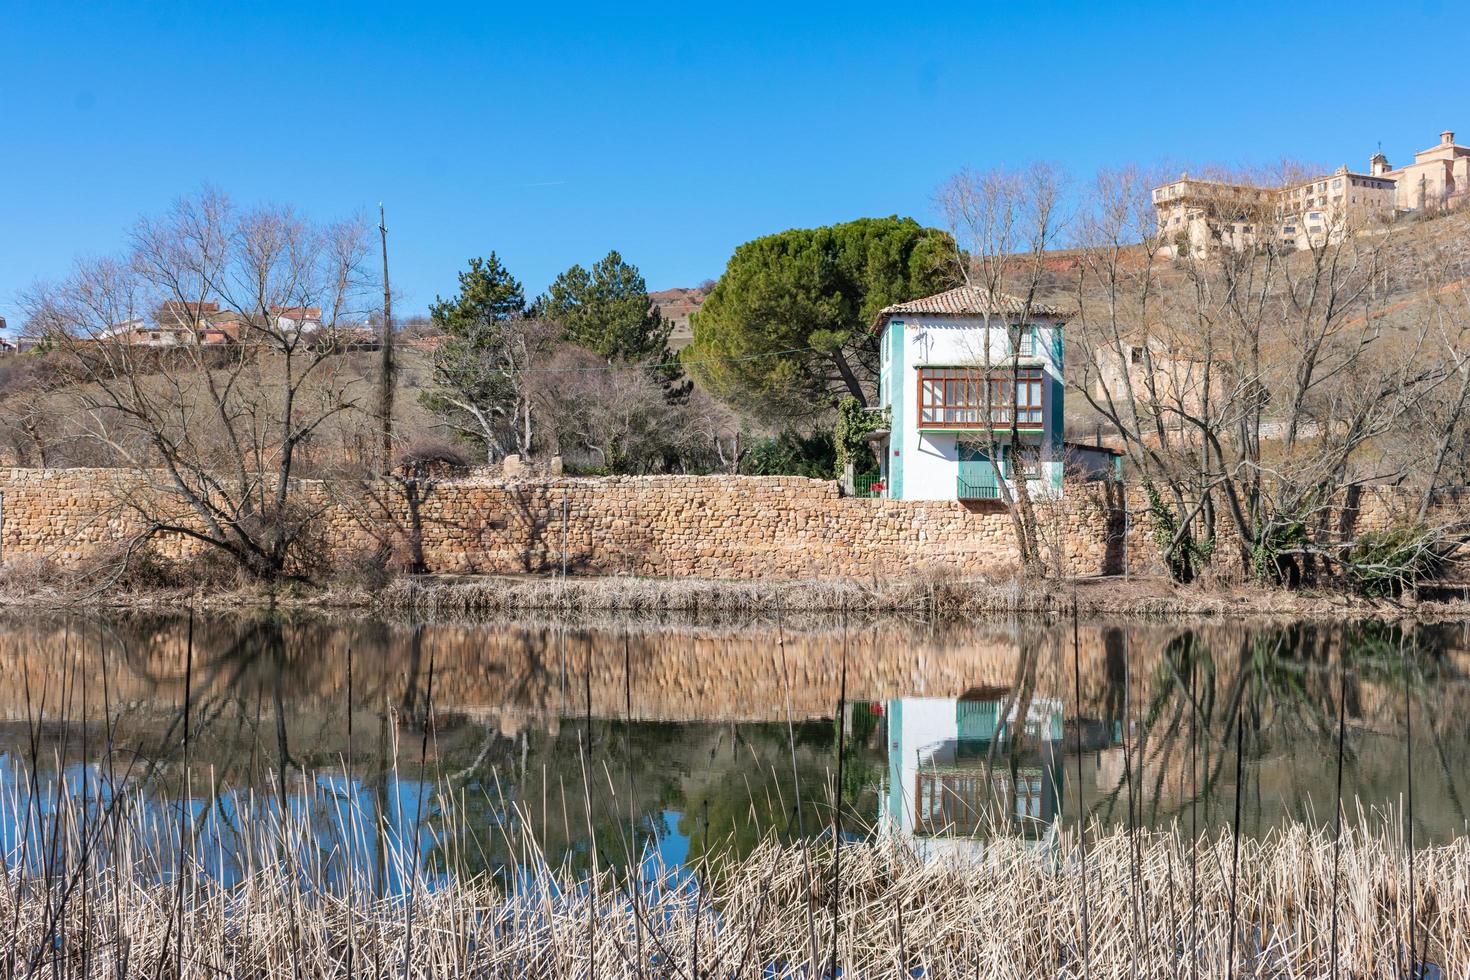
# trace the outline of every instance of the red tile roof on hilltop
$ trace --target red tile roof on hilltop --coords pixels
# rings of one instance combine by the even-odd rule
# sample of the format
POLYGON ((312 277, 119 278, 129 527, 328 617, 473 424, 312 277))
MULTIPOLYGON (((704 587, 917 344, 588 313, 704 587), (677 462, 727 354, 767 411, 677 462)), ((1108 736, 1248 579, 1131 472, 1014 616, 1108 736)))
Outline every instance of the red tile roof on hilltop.
MULTIPOLYGON (((984 316, 1020 316, 1028 314, 1027 305, 1023 299, 1006 294, 994 294, 979 287, 967 285, 948 290, 931 296, 891 305, 881 310, 878 315, 878 323, 897 314, 926 314, 984 316)), ((1028 315, 1067 320, 1076 316, 1075 311, 1044 303, 1031 302, 1028 315)))
POLYGON ((294 320, 319 320, 322 314, 321 307, 305 307, 297 306, 293 307, 273 306, 269 309, 273 315, 294 320))

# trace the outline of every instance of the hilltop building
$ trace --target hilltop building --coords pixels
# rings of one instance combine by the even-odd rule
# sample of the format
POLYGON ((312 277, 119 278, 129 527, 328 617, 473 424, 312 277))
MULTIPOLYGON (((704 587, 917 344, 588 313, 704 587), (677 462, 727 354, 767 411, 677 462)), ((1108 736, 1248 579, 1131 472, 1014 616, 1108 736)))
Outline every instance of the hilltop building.
POLYGON ((1470 147, 1455 144, 1455 132, 1447 130, 1440 134, 1440 141, 1431 148, 1417 152, 1413 163, 1398 169, 1390 169, 1387 159, 1380 153, 1374 157, 1375 175, 1381 165, 1383 177, 1395 181, 1396 208, 1403 211, 1446 209, 1457 206, 1470 194, 1470 147))
POLYGON ((1356 172, 1343 165, 1332 173, 1287 182, 1275 187, 1191 177, 1187 174, 1152 190, 1157 232, 1165 255, 1207 254, 1215 249, 1244 250, 1269 242, 1286 249, 1305 248, 1337 243, 1355 231, 1393 218, 1396 213, 1456 206, 1470 191, 1470 148, 1455 144, 1453 131, 1444 131, 1437 145, 1416 154, 1414 163, 1394 170, 1381 152, 1372 156, 1368 172, 1356 172))
POLYGON ((1304 248, 1336 243, 1353 231, 1392 217, 1395 209, 1395 181, 1388 176, 1354 172, 1343 166, 1333 173, 1270 188, 1181 176, 1179 180, 1154 189, 1152 195, 1164 252, 1169 255, 1205 254, 1214 249, 1245 250, 1269 241, 1287 249, 1304 248))

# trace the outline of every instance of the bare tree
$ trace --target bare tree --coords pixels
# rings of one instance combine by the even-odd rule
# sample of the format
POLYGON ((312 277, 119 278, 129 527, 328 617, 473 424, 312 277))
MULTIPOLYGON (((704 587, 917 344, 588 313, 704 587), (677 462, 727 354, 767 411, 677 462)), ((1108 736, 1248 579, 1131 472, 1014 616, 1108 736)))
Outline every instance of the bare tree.
POLYGON ((302 491, 298 477, 303 467, 324 464, 313 457, 314 439, 325 424, 354 406, 359 377, 341 369, 333 339, 337 326, 358 320, 367 300, 364 226, 355 222, 315 226, 289 209, 237 210, 222 194, 208 192, 178 203, 163 217, 139 221, 123 257, 81 263, 65 283, 35 292, 28 302, 31 321, 49 337, 70 377, 79 420, 90 438, 108 447, 132 472, 136 485, 119 503, 141 521, 140 541, 173 534, 226 555, 250 575, 267 580, 286 575, 325 500, 302 491))
POLYGON ((989 299, 980 305, 984 332, 973 358, 981 376, 980 430, 1001 500, 1010 515, 1021 563, 1029 571, 1042 571, 1035 509, 1023 465, 1015 467, 1021 478, 1009 481, 1002 465, 1008 447, 1014 461, 1025 454, 1016 404, 1021 375, 1021 343, 1012 342, 1001 348, 1007 352, 998 359, 990 339, 996 330, 1015 340, 1039 312, 1052 312, 1040 298, 1047 280, 1046 253, 1056 247, 1064 221, 1062 206, 1065 178, 1048 164, 1036 164, 1021 170, 961 171, 942 187, 937 198, 955 245, 954 263, 958 277, 989 299))
POLYGON ((488 463, 513 452, 529 456, 535 447, 538 383, 546 380, 542 373, 549 366, 559 331, 555 325, 535 317, 517 316, 474 324, 466 335, 448 337, 436 350, 433 365, 433 388, 424 395, 425 404, 441 418, 441 424, 459 437, 483 446, 488 463))
POLYGON ((692 432, 684 424, 684 407, 669 404, 657 374, 641 365, 609 365, 594 352, 566 343, 561 346, 544 376, 537 400, 538 410, 554 433, 558 450, 564 455, 586 457, 593 468, 611 473, 651 473, 678 469, 692 432))
MULTIPOLYGON (((1359 543, 1338 517, 1344 500, 1368 485, 1404 482, 1417 464, 1381 450, 1385 441, 1404 436, 1411 413, 1457 375, 1441 344, 1436 352, 1430 320, 1413 314, 1389 331, 1394 306, 1412 292, 1409 257, 1419 246, 1392 228, 1366 222, 1345 210, 1333 214, 1317 234, 1286 236, 1289 213, 1267 178, 1255 194, 1244 184, 1218 189, 1205 218, 1173 246, 1152 224, 1146 176, 1134 171, 1101 176, 1083 226, 1077 290, 1085 348, 1083 392, 1119 435, 1146 492, 1164 563, 1182 581, 1193 577, 1228 537, 1242 567, 1273 580, 1294 584, 1323 567, 1350 572, 1359 543)), ((1451 407, 1450 446, 1464 404, 1451 407)))

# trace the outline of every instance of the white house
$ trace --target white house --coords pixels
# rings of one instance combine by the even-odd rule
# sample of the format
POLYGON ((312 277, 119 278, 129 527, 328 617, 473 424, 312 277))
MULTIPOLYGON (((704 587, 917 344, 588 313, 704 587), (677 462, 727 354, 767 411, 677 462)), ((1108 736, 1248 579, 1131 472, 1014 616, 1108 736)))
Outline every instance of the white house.
POLYGON ((1033 303, 1028 310, 1024 301, 966 285, 929 297, 890 306, 879 312, 875 326, 881 333, 880 406, 890 411, 890 428, 874 435, 881 471, 877 495, 904 500, 1002 500, 998 480, 1028 479, 1028 489, 1036 496, 1061 493, 1063 473, 1063 325, 1074 314, 1053 306, 1033 303), (994 464, 989 457, 992 436, 1000 449, 994 464), (1018 440, 1012 446, 1013 413, 1018 440), (990 425, 984 420, 988 404, 990 425))

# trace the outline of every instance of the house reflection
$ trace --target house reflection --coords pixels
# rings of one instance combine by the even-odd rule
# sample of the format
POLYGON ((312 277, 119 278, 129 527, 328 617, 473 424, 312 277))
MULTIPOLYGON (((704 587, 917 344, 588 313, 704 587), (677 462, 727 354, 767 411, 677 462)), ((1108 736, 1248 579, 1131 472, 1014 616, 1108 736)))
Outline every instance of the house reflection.
POLYGON ((1036 697, 1023 707, 1003 690, 976 690, 958 698, 899 698, 886 701, 889 751, 880 827, 914 845, 926 859, 943 856, 983 858, 986 842, 1000 836, 1015 837, 1046 847, 1053 840, 1062 806, 1062 767, 1063 709, 1060 700, 1036 697))

